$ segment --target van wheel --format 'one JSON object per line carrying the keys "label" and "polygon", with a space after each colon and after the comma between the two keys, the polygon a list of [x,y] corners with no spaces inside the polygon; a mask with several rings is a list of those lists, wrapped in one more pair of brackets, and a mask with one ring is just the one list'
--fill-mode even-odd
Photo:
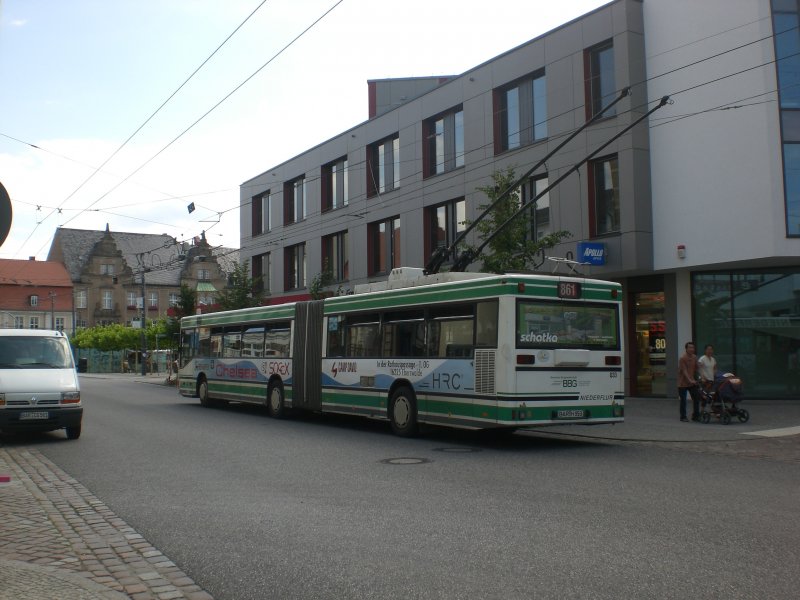
{"label": "van wheel", "polygon": [[202,377],[199,382],[198,387],[198,394],[200,401],[201,405],[205,407],[210,407],[214,406],[214,402],[210,399],[209,394],[208,384],[206,378]]}
{"label": "van wheel", "polygon": [[392,431],[397,435],[404,437],[410,437],[415,436],[418,432],[417,412],[416,401],[413,391],[404,385],[395,390],[390,399],[389,415]]}
{"label": "van wheel", "polygon": [[284,390],[281,381],[276,381],[269,384],[267,394],[267,411],[269,415],[274,418],[282,418],[286,416],[286,409],[284,403]]}
{"label": "van wheel", "polygon": [[70,427],[65,427],[67,439],[71,440],[75,440],[80,437],[82,428],[81,424]]}

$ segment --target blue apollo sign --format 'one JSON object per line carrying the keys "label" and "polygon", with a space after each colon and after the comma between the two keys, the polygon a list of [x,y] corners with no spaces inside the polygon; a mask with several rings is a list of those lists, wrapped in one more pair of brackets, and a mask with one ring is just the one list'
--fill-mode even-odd
{"label": "blue apollo sign", "polygon": [[582,264],[599,265],[606,265],[606,247],[604,243],[582,242],[578,242],[577,247],[577,261]]}

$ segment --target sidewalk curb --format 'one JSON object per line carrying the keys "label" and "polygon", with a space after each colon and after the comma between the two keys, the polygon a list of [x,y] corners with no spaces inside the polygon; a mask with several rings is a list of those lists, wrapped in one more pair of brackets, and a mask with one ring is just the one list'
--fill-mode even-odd
{"label": "sidewalk curb", "polygon": [[37,590],[41,590],[52,597],[56,597],[60,600],[129,600],[129,596],[77,574],[55,567],[28,563],[19,561],[0,558],[0,579],[3,583],[0,589],[0,600],[19,600],[30,597],[30,593]]}

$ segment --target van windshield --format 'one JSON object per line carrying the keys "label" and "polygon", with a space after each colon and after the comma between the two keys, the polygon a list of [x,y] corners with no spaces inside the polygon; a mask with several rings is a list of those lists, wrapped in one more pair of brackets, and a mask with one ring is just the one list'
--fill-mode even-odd
{"label": "van windshield", "polygon": [[0,369],[56,369],[73,368],[74,364],[70,347],[66,338],[46,337],[10,336],[0,336]]}

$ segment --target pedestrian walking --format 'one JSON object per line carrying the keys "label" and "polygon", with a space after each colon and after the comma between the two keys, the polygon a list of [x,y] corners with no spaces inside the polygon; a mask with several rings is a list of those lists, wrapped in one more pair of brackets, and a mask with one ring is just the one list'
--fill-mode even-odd
{"label": "pedestrian walking", "polygon": [[717,363],[714,354],[713,345],[707,344],[704,349],[704,354],[699,359],[697,364],[700,381],[703,386],[707,391],[712,387],[717,371]]}
{"label": "pedestrian walking", "polygon": [[690,341],[685,344],[685,351],[679,360],[678,387],[678,391],[680,403],[680,420],[684,422],[688,422],[687,413],[687,396],[691,396],[693,405],[692,420],[699,421],[699,399],[696,391],[697,383],[696,378],[697,366],[696,347],[694,342]]}

